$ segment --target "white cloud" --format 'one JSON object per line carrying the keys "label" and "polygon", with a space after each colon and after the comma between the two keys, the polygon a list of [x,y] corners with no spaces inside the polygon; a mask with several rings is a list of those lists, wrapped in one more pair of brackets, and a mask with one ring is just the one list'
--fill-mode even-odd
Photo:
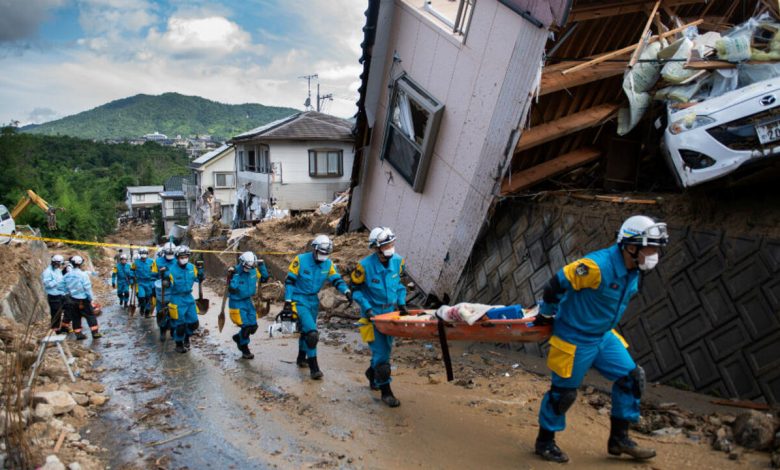
{"label": "white cloud", "polygon": [[80,10],[79,21],[87,36],[106,35],[110,37],[118,37],[125,33],[133,33],[138,32],[152,25],[158,20],[154,12],[156,6],[144,0],[81,0],[79,4]]}
{"label": "white cloud", "polygon": [[[251,36],[236,24],[223,17],[212,16],[204,18],[187,18],[173,17],[168,20],[166,32],[160,33],[152,29],[147,38],[150,45],[178,56],[188,56],[230,54],[250,49],[251,43]],[[260,46],[255,46],[256,51],[260,50]]]}

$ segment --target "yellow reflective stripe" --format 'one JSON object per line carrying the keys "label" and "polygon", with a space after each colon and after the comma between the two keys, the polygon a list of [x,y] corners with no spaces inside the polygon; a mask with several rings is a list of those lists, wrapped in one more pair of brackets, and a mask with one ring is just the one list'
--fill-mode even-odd
{"label": "yellow reflective stripe", "polygon": [[299,274],[300,265],[299,256],[295,256],[288,269],[289,272],[297,276],[299,275]]}
{"label": "yellow reflective stripe", "polygon": [[198,271],[197,267],[193,266],[195,278],[196,277],[198,276]]}
{"label": "yellow reflective stripe", "polygon": [[351,279],[353,284],[361,284],[365,282],[365,271],[361,263],[358,263],[356,267],[351,274]]}
{"label": "yellow reflective stripe", "polygon": [[334,275],[338,273],[337,272],[335,268],[335,264],[333,263],[331,263],[331,266],[328,275],[329,277]]}
{"label": "yellow reflective stripe", "polygon": [[615,329],[611,329],[612,333],[617,337],[626,349],[630,348],[629,347],[629,345],[623,336],[618,333]]}
{"label": "yellow reflective stripe", "polygon": [[599,287],[601,280],[600,268],[596,262],[587,258],[583,258],[563,267],[563,274],[575,290],[579,290],[587,288],[596,289]]}
{"label": "yellow reflective stripe", "polygon": [[548,368],[558,375],[563,378],[569,378],[572,376],[575,357],[577,346],[567,342],[556,336],[552,336],[549,342],[551,347],[548,353],[547,362]]}
{"label": "yellow reflective stripe", "polygon": [[[11,238],[24,240],[39,241],[50,243],[60,243],[72,245],[78,245],[104,247],[119,248],[144,248],[156,250],[158,246],[142,246],[133,244],[111,243],[65,239],[46,237],[39,237],[24,235],[18,233],[10,235],[3,235]],[[233,254],[240,254],[240,251],[212,250],[208,250],[192,249],[191,252],[198,253]],[[257,252],[257,254],[266,255],[270,255],[287,256],[295,254],[295,252],[272,252]]]}
{"label": "yellow reflective stripe", "polygon": [[114,274],[117,274],[118,272],[117,267],[115,267],[112,269],[112,273]]}
{"label": "yellow reflective stripe", "polygon": [[405,267],[405,260],[403,257],[400,264],[399,274],[402,275],[403,275]]}

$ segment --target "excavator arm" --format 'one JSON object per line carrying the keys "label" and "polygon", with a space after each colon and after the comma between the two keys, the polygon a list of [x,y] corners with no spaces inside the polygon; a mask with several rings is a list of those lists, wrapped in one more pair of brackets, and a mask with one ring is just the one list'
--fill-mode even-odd
{"label": "excavator arm", "polygon": [[46,213],[47,217],[48,228],[51,230],[56,230],[56,211],[61,209],[52,206],[32,190],[28,189],[25,196],[22,197],[11,212],[11,216],[15,219],[24,212],[31,203],[35,204]]}

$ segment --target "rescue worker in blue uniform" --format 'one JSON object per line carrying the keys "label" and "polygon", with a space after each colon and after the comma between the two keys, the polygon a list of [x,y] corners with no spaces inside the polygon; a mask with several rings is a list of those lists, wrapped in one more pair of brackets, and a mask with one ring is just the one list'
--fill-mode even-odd
{"label": "rescue worker in blue uniform", "polygon": [[256,312],[252,298],[257,292],[257,282],[264,283],[269,280],[268,270],[262,260],[258,260],[253,252],[245,252],[239,258],[237,266],[227,269],[231,278],[229,286],[229,310],[231,321],[241,329],[232,338],[241,352],[244,359],[251,359],[255,357],[249,349],[250,338],[258,329]]}
{"label": "rescue worker in blue uniform", "polygon": [[359,262],[350,276],[355,299],[361,310],[360,331],[362,339],[369,344],[372,355],[370,366],[365,373],[371,390],[381,390],[381,400],[390,407],[398,407],[401,403],[394,395],[390,387],[391,377],[391,366],[390,362],[393,343],[393,337],[385,335],[374,328],[370,319],[375,315],[396,311],[404,315],[408,314],[406,303],[406,288],[400,279],[404,276],[405,262],[404,258],[395,253],[395,236],[391,229],[384,227],[377,227],[369,234],[369,247],[376,251]]}
{"label": "rescue worker in blue uniform", "polygon": [[153,270],[155,262],[148,257],[149,252],[147,248],[140,248],[138,251],[139,258],[132,263],[131,269],[134,273],[134,277],[136,280],[136,294],[141,315],[145,317],[150,317],[152,308],[152,299],[154,295],[154,281],[157,276]]}
{"label": "rescue worker in blue uniform", "polygon": [[329,258],[333,250],[333,243],[327,235],[318,235],[311,244],[312,252],[297,255],[290,264],[285,283],[285,302],[282,313],[290,315],[294,312],[298,314],[300,329],[299,350],[296,362],[299,367],[309,366],[311,379],[320,380],[324,376],[319,367],[317,357],[317,346],[319,335],[316,325],[319,305],[318,293],[322,288],[325,282],[329,282],[352,302],[351,292],[339,273],[335,264]]}
{"label": "rescue worker in blue uniform", "polygon": [[88,274],[81,269],[84,261],[81,256],[75,255],[69,260],[73,267],[63,278],[63,285],[67,289],[68,299],[69,317],[72,322],[72,326],[77,340],[85,340],[87,336],[82,333],[81,318],[86,318],[89,327],[93,338],[96,339],[103,335],[99,332],[99,326],[96,318],[93,312],[92,303],[93,294],[91,282]]}
{"label": "rescue worker in blue uniform", "polygon": [[160,330],[160,341],[165,341],[166,336],[166,332],[170,331],[171,337],[173,334],[170,319],[167,314],[163,314],[162,310],[167,307],[170,297],[170,292],[167,288],[165,292],[165,298],[163,300],[162,281],[176,264],[175,254],[176,246],[171,242],[166,242],[158,252],[152,268],[152,272],[156,279],[154,285],[155,291],[155,298],[153,302],[156,309],[158,326]]}
{"label": "rescue worker in blue uniform", "polygon": [[120,301],[120,305],[127,308],[129,299],[129,289],[133,287],[134,282],[131,267],[128,263],[128,258],[126,254],[121,254],[119,257],[119,261],[113,269],[112,274],[112,287],[117,288],[117,295]]}
{"label": "rescue worker in blue uniform", "polygon": [[199,325],[197,307],[192,293],[192,289],[195,282],[204,282],[205,274],[201,265],[200,269],[189,262],[191,251],[187,246],[181,244],[176,251],[176,265],[167,272],[167,276],[162,281],[166,289],[166,297],[170,286],[170,299],[168,305],[168,314],[177,352],[186,353],[190,348],[190,338]]}
{"label": "rescue worker in blue uniform", "polygon": [[41,274],[41,278],[47,295],[47,299],[50,309],[50,318],[51,316],[50,328],[56,333],[61,331],[63,323],[67,323],[64,313],[65,292],[62,285],[64,261],[64,256],[56,254],[51,257],[50,264]]}
{"label": "rescue worker in blue uniform", "polygon": [[576,401],[577,391],[587,371],[593,367],[607,379],[614,382],[612,389],[611,431],[608,443],[608,453],[617,456],[625,454],[639,460],[649,459],[657,455],[653,449],[639,447],[628,435],[629,423],[638,421],[640,414],[640,401],[646,382],[644,370],[634,362],[627,349],[628,345],[616,329],[631,298],[637,293],[640,274],[654,268],[658,261],[659,249],[668,243],[666,224],[658,222],[647,216],[632,216],[623,222],[615,245],[589,254],[583,258],[563,267],[544,287],[543,300],[536,320],[538,324],[553,324],[547,363],[552,372],[551,390],[544,395],[539,412],[539,432],[535,445],[535,452],[547,461],[566,462],[570,459],[555,443],[555,433],[565,430],[565,413]]}

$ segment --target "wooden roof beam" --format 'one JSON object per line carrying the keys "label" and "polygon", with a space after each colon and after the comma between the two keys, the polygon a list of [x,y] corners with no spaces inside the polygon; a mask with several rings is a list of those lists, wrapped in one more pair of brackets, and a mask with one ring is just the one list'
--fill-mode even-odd
{"label": "wooden roof beam", "polygon": [[572,62],[566,62],[563,66],[549,71],[545,70],[542,76],[539,96],[541,96],[558,91],[571,88],[603,79],[615,76],[622,75],[625,70],[626,65],[622,62],[605,62],[599,63],[589,68],[576,71],[567,75],[562,75],[561,70],[572,66]]}
{"label": "wooden roof beam", "polygon": [[[648,11],[653,7],[655,1],[651,0],[635,0],[635,1],[606,4],[601,3],[574,8],[568,18],[568,22],[573,22],[584,21],[622,15]],[[700,3],[705,3],[706,0],[664,0],[663,5],[667,7],[672,7]]]}
{"label": "wooden roof beam", "polygon": [[594,148],[585,147],[578,149],[522,171],[515,172],[509,177],[504,180],[501,187],[501,195],[508,195],[528,188],[547,179],[596,160],[601,156],[601,151]]}
{"label": "wooden roof beam", "polygon": [[572,134],[581,130],[597,126],[612,117],[618,110],[620,105],[616,104],[606,103],[574,113],[556,120],[535,126],[523,132],[516,147],[515,152],[529,149],[564,136]]}

